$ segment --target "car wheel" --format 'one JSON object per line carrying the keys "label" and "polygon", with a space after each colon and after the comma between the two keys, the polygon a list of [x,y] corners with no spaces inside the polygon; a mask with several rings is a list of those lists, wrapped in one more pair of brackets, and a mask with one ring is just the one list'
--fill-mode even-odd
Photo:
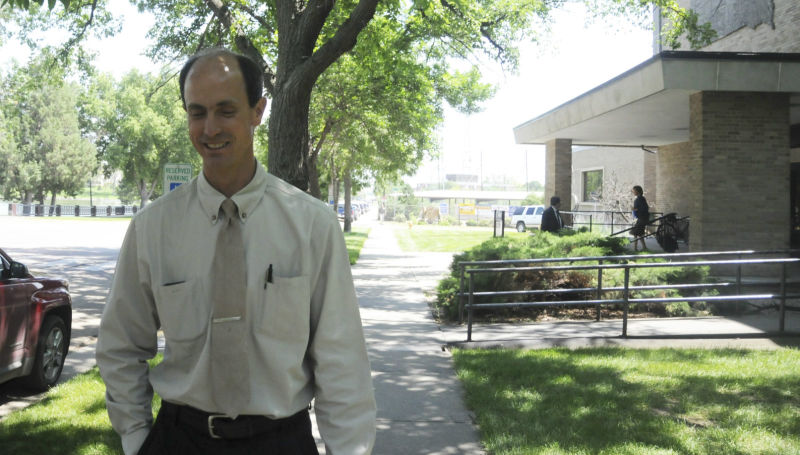
{"label": "car wheel", "polygon": [[33,369],[30,374],[25,380],[26,385],[33,389],[44,391],[54,386],[61,375],[68,347],[65,324],[61,318],[56,316],[49,316],[45,320],[40,330]]}
{"label": "car wheel", "polygon": [[516,225],[516,230],[519,232],[525,232],[525,223],[521,221],[519,221]]}

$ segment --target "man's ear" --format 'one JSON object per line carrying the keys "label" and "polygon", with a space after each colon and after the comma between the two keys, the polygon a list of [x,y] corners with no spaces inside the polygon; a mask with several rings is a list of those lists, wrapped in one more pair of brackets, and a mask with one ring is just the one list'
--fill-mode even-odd
{"label": "man's ear", "polygon": [[254,127],[260,125],[266,108],[266,98],[262,96],[257,102],[255,106],[253,107],[254,111],[253,123],[252,124]]}

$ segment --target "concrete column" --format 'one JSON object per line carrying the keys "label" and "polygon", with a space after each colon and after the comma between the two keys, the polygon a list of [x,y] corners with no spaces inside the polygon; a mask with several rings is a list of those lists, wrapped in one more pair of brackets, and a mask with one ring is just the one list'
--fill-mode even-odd
{"label": "concrete column", "polygon": [[571,210],[572,194],[571,182],[572,164],[572,139],[554,139],[546,143],[544,205],[548,207],[550,198],[555,195],[561,197],[561,210],[567,211]]}
{"label": "concrete column", "polygon": [[789,95],[777,93],[731,92],[700,92],[690,96],[690,149],[687,155],[689,179],[690,183],[685,192],[691,216],[690,235],[690,247],[692,251],[730,250],[735,249],[781,249],[789,247],[790,155]]}

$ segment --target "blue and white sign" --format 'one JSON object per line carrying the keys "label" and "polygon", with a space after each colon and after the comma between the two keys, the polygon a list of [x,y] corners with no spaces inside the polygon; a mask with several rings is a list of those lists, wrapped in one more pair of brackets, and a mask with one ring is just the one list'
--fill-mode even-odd
{"label": "blue and white sign", "polygon": [[188,183],[191,179],[193,177],[191,164],[175,164],[171,163],[164,166],[164,189],[166,193],[173,190],[184,183]]}

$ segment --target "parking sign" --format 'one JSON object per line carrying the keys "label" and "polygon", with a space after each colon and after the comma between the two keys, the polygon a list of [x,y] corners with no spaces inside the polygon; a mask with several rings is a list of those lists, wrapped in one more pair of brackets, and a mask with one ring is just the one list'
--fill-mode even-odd
{"label": "parking sign", "polygon": [[179,164],[169,163],[164,166],[164,192],[170,192],[182,184],[190,181],[192,177],[192,164]]}

